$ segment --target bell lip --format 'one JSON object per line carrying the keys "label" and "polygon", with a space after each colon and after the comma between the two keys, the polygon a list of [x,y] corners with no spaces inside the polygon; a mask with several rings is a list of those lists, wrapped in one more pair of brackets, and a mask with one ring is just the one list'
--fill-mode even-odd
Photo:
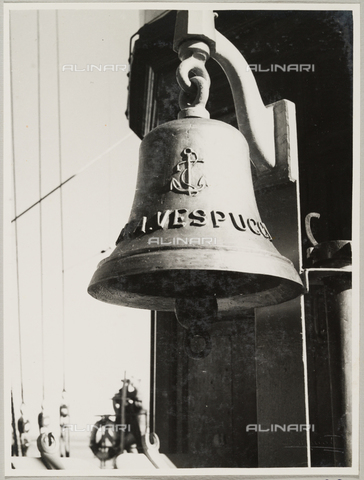
{"label": "bell lip", "polygon": [[[108,257],[99,263],[90,284],[98,277],[110,270],[110,274],[105,276],[103,280],[124,276],[142,274],[148,272],[168,270],[195,270],[228,271],[240,273],[265,274],[294,281],[302,285],[299,275],[294,266],[292,261],[280,254],[274,247],[270,250],[252,247],[242,250],[235,247],[226,248],[216,247],[185,246],[181,247],[168,246],[155,249],[141,249],[133,253],[117,254],[118,248]],[[286,274],[282,277],[275,272],[277,268],[284,270],[279,273]],[[195,251],[200,253],[197,255],[186,256]],[[262,260],[261,264],[256,263],[258,259]],[[266,263],[267,259],[271,262]]]}
{"label": "bell lip", "polygon": [[[117,258],[110,257],[100,264],[93,276],[88,288],[88,293],[95,298],[107,303],[136,308],[164,311],[173,311],[175,298],[150,295],[106,288],[108,281],[123,277],[174,270],[196,270],[216,272],[222,271],[260,275],[267,275],[281,279],[279,285],[273,288],[255,293],[233,295],[229,297],[218,297],[218,301],[231,302],[244,309],[256,308],[278,304],[295,298],[304,293],[304,288],[298,273],[289,259],[278,254],[255,252],[254,261],[251,254],[238,254],[236,250],[215,250],[209,249],[204,252],[204,264],[198,264],[198,257],[186,269],[186,252],[172,250],[161,250]],[[257,262],[258,256],[263,261]],[[214,268],[208,268],[209,263]],[[148,261],[148,268],[146,264],[146,257]]]}

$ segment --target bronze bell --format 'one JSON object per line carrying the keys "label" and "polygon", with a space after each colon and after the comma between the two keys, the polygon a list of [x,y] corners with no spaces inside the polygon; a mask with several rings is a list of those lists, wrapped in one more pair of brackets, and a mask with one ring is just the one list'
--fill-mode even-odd
{"label": "bronze bell", "polygon": [[239,130],[221,121],[191,117],[165,123],[152,130],[142,141],[140,149],[140,162],[135,197],[129,220],[119,235],[114,252],[99,264],[87,291],[95,298],[113,304],[159,311],[172,311],[185,301],[204,299],[213,299],[226,310],[231,306],[245,309],[277,304],[294,298],[303,292],[302,283],[290,260],[280,255],[274,246],[267,227],[260,219],[253,188],[248,144]]}

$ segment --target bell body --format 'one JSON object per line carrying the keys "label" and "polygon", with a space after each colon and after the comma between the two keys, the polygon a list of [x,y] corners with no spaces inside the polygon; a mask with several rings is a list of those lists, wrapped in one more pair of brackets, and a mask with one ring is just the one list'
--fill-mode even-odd
{"label": "bell body", "polygon": [[246,140],[238,130],[221,121],[197,118],[187,118],[162,124],[150,132],[141,142],[138,178],[132,211],[128,222],[120,234],[114,252],[99,264],[88,289],[91,296],[110,303],[153,310],[174,310],[175,298],[199,298],[214,297],[228,308],[229,300],[236,306],[247,308],[277,304],[302,294],[302,283],[291,262],[280,255],[274,246],[268,229],[260,217],[254,194],[248,146]]}

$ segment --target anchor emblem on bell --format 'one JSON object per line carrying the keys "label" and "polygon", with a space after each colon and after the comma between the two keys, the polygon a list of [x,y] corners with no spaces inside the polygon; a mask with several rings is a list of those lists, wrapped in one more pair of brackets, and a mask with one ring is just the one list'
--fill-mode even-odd
{"label": "anchor emblem on bell", "polygon": [[195,175],[194,168],[198,163],[204,163],[204,160],[199,159],[195,151],[188,147],[183,150],[181,154],[183,160],[176,165],[174,169],[175,170],[174,174],[178,173],[179,174],[178,178],[173,177],[170,182],[170,190],[179,193],[184,193],[191,196],[197,195],[203,189],[208,186],[206,179],[203,175],[199,177],[196,183],[193,183],[198,176]]}

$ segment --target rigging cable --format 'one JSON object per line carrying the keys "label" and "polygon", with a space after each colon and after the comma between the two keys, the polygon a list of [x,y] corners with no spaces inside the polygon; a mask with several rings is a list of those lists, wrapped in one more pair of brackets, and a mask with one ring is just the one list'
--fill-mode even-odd
{"label": "rigging cable", "polygon": [[[62,287],[62,297],[61,301],[62,309],[62,358],[63,380],[62,403],[60,407],[60,456],[70,457],[70,432],[67,426],[70,422],[69,410],[69,406],[66,400],[66,333],[65,310],[65,283],[64,240],[64,223],[63,200],[63,189],[59,188],[60,195],[59,199],[60,207],[61,248],[61,265]],[[55,14],[56,32],[56,56],[57,78],[57,95],[58,117],[58,133],[59,179],[59,185],[65,184],[62,180],[63,173],[62,168],[61,119],[60,83],[60,66],[59,43],[59,24],[58,11],[57,9]]]}
{"label": "rigging cable", "polygon": [[[9,44],[10,56],[9,54],[10,62],[10,91],[11,113],[12,141],[12,154],[13,180],[14,210],[15,218],[17,215],[17,200],[16,177],[15,151],[14,118],[13,83],[13,69],[12,46],[11,21],[11,12],[8,13],[10,14],[9,21]],[[20,289],[19,260],[18,226],[15,221],[15,243],[16,265],[17,296],[18,324],[18,333],[19,353],[20,373],[21,397],[22,405],[24,402],[23,373],[22,342],[21,327]]]}
{"label": "rigging cable", "polygon": [[[39,222],[40,244],[40,292],[41,314],[41,329],[42,381],[42,398],[41,411],[38,417],[38,423],[40,435],[49,433],[50,423],[50,418],[45,403],[45,339],[44,332],[45,328],[44,319],[44,292],[43,269],[43,217],[42,204],[39,202]],[[38,146],[39,168],[39,195],[41,198],[42,182],[42,176],[41,127],[41,103],[40,58],[40,36],[39,9],[37,12],[37,63],[38,85]]]}
{"label": "rigging cable", "polygon": [[[65,374],[65,307],[64,309],[65,301],[65,279],[64,256],[64,239],[63,194],[63,189],[59,187],[60,197],[60,215],[61,237],[61,258],[62,280],[62,347],[63,383],[63,393],[66,389]],[[58,131],[59,163],[59,185],[62,185],[62,178],[63,174],[62,169],[62,156],[61,133],[61,113],[60,90],[60,81],[59,62],[60,58],[59,51],[59,31],[58,10],[56,10],[56,54],[57,76],[57,91],[58,113]]]}
{"label": "rigging cable", "polygon": [[[45,358],[44,325],[44,296],[43,273],[43,217],[42,204],[40,201],[39,206],[39,225],[40,243],[39,241],[40,249],[40,294],[41,316],[41,341],[42,363],[42,404],[44,404],[45,396],[45,370],[44,366]],[[41,199],[42,193],[42,165],[41,142],[41,102],[40,98],[41,96],[40,73],[40,39],[39,16],[39,11],[37,11],[37,45],[38,87],[38,144],[39,166],[39,196]]]}
{"label": "rigging cable", "polygon": [[18,220],[22,216],[48,197],[49,196],[59,189],[60,189],[68,182],[80,174],[111,151],[133,135],[133,132],[130,132],[116,142],[105,150],[105,151],[98,155],[89,162],[83,167],[81,168],[74,174],[69,177],[49,192],[27,208],[12,219],[12,223]]}

